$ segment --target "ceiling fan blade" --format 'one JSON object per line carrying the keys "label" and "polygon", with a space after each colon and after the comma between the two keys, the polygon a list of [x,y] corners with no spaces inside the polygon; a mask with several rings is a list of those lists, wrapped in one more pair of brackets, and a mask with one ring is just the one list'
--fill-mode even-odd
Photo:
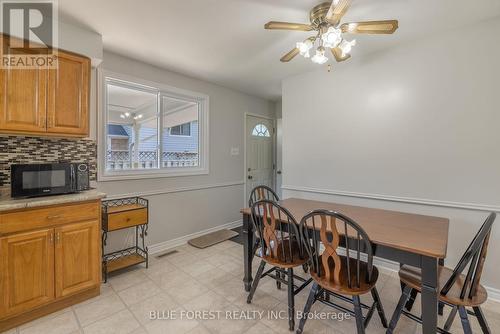
{"label": "ceiling fan blade", "polygon": [[298,48],[295,48],[293,49],[282,57],[280,60],[282,62],[288,62],[290,61],[300,53],[298,52],[300,52]]}
{"label": "ceiling fan blade", "polygon": [[298,23],[282,22],[275,21],[271,21],[267,23],[264,25],[265,29],[278,30],[286,30],[305,31],[310,31],[314,29],[311,25]]}
{"label": "ceiling fan blade", "polygon": [[339,23],[341,19],[345,14],[349,8],[352,1],[353,0],[333,0],[331,5],[326,15],[326,20],[335,25]]}
{"label": "ceiling fan blade", "polygon": [[[280,60],[282,62],[288,62],[290,61],[300,53],[300,50],[296,47],[283,56]],[[316,38],[313,36],[312,36],[304,40],[305,43],[308,39],[309,40],[313,43]]]}
{"label": "ceiling fan blade", "polygon": [[333,55],[337,62],[341,62],[346,60],[350,58],[351,56],[350,54],[346,54],[343,58],[342,54],[342,50],[338,47],[334,48],[332,48],[331,51]]}
{"label": "ceiling fan blade", "polygon": [[383,20],[381,21],[373,21],[361,22],[345,23],[341,25],[341,29],[343,33],[364,34],[391,34],[395,32],[398,28],[398,20]]}

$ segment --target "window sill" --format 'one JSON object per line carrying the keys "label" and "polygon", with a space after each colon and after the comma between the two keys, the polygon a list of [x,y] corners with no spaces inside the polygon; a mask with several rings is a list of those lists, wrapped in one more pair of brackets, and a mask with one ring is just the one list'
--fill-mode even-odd
{"label": "window sill", "polygon": [[98,173],[98,181],[101,182],[113,181],[146,179],[157,178],[180,177],[187,176],[206,175],[210,174],[208,168],[203,168],[200,167],[196,168],[172,168],[168,170],[163,169],[159,170],[137,170],[117,171],[113,172],[109,171],[102,173]]}

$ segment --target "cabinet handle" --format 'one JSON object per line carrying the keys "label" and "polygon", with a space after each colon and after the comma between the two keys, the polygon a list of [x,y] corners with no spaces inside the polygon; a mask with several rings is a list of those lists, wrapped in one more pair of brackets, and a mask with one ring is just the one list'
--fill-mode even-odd
{"label": "cabinet handle", "polygon": [[61,215],[54,215],[50,216],[47,216],[47,219],[51,220],[53,219],[57,219],[61,218]]}
{"label": "cabinet handle", "polygon": [[54,236],[53,233],[50,233],[49,238],[49,243],[51,243],[52,244],[54,240]]}
{"label": "cabinet handle", "polygon": [[59,243],[60,241],[60,234],[58,231],[56,234],[56,243]]}

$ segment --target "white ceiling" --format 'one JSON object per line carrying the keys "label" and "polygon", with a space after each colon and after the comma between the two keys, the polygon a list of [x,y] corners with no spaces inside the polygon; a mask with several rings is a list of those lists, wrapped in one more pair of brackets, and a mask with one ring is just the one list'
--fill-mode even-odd
{"label": "white ceiling", "polygon": [[[278,62],[281,56],[310,34],[306,32],[267,31],[262,28],[268,20],[275,20],[308,23],[308,11],[322,0],[93,0],[59,0],[60,15],[63,21],[85,27],[102,35],[105,49],[170,70],[237,89],[244,92],[269,99],[279,99],[281,95],[281,80],[289,76],[316,69],[318,65],[313,64],[308,60],[298,57],[288,64]],[[400,28],[394,35],[356,36],[358,42],[352,55],[359,60],[371,53],[441,31],[468,25],[500,15],[500,0],[353,0],[353,5],[342,22],[366,20],[398,19]],[[357,66],[352,60],[334,66]]]}

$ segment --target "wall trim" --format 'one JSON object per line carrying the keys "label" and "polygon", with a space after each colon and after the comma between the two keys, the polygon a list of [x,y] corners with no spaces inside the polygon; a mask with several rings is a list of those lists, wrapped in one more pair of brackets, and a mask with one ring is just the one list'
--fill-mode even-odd
{"label": "wall trim", "polygon": [[190,186],[186,187],[168,188],[158,190],[148,191],[142,191],[130,193],[125,193],[113,195],[109,195],[106,199],[116,199],[125,197],[146,196],[152,196],[166,194],[181,192],[195,191],[218,188],[237,186],[243,185],[246,182],[242,181],[237,181],[235,182],[216,183],[214,184],[202,185]]}
{"label": "wall trim", "polygon": [[236,221],[228,223],[211,228],[198,232],[186,235],[181,237],[151,245],[148,246],[148,250],[150,255],[160,253],[185,244],[191,239],[213,232],[218,231],[224,229],[230,229],[242,226],[243,223],[241,219]]}
{"label": "wall trim", "polygon": [[[151,245],[148,246],[149,254],[152,255],[167,251],[173,248],[181,246],[187,243],[190,239],[198,237],[203,235],[209,233],[224,229],[230,229],[241,226],[243,223],[241,219],[236,221],[232,222],[221,225],[198,232],[163,242]],[[374,264],[386,270],[393,272],[398,272],[399,268],[399,264],[393,261],[388,260],[382,258],[374,257]],[[485,286],[488,293],[488,299],[494,301],[500,302],[500,289]]]}
{"label": "wall trim", "polygon": [[341,196],[361,198],[381,200],[406,203],[428,205],[434,206],[456,208],[481,211],[489,211],[500,212],[500,206],[489,205],[485,204],[468,203],[445,201],[441,201],[437,200],[395,196],[376,194],[352,192],[317,188],[287,185],[283,185],[282,190],[298,191],[321,194],[336,195]]}

